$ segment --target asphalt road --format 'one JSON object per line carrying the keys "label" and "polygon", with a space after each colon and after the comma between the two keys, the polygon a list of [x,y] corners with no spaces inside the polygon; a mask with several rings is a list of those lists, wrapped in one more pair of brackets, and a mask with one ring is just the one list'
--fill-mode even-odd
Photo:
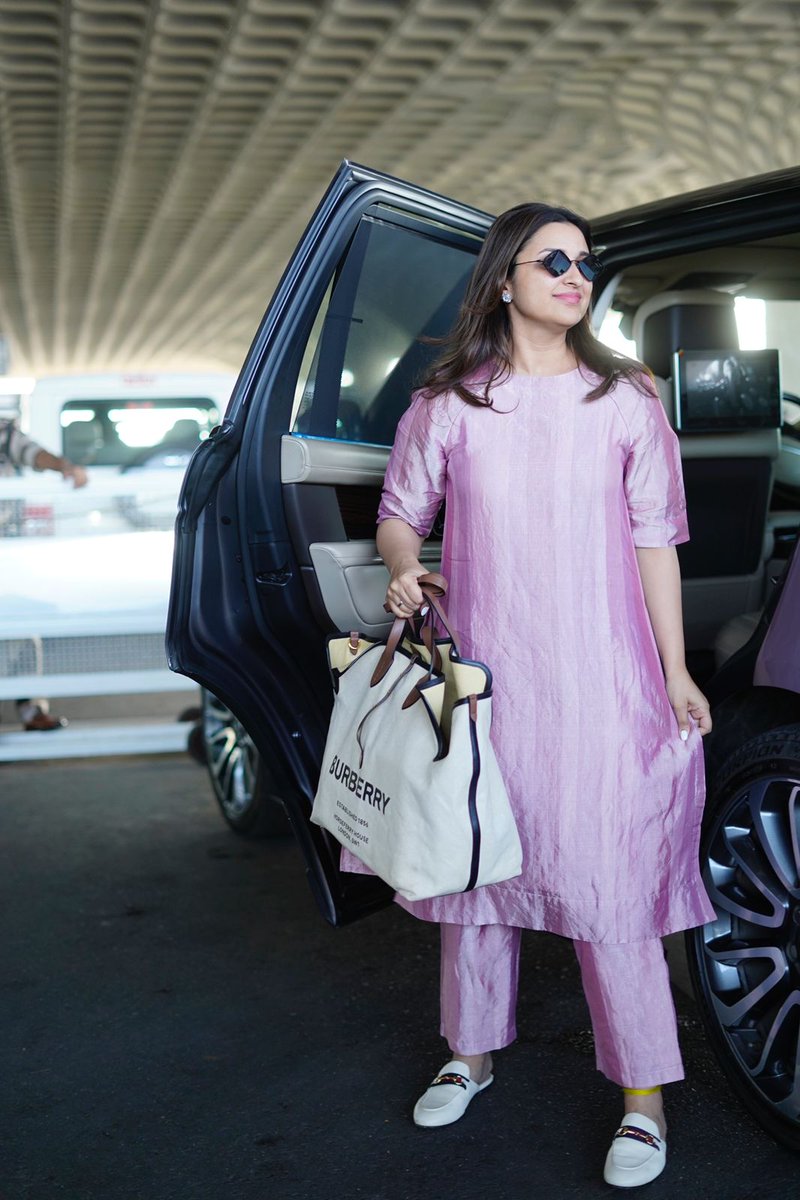
{"label": "asphalt road", "polygon": [[[228,832],[216,812],[202,769],[180,757],[0,767],[0,878],[4,951],[0,995],[5,1046],[0,1084],[0,1200],[352,1200],[443,1200],[557,1200],[619,1194],[601,1181],[602,1160],[619,1112],[616,1091],[594,1068],[591,1034],[570,943],[548,935],[528,934],[523,955],[519,1042],[497,1057],[495,1085],[475,1101],[462,1122],[442,1130],[417,1130],[409,1117],[413,1101],[445,1059],[437,1028],[437,930],[395,909],[334,932],[316,914],[292,840],[249,843]],[[732,1099],[705,1043],[691,999],[677,994],[688,1079],[669,1088],[670,1157],[665,1175],[647,1189],[648,1200],[783,1200],[797,1194],[800,1160],[759,1130]]]}

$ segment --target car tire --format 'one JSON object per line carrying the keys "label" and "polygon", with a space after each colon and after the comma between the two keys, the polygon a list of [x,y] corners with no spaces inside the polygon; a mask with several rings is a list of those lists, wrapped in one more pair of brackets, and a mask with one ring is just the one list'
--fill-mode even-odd
{"label": "car tire", "polygon": [[800,1151],[800,902],[800,726],[794,724],[763,733],[742,745],[717,775],[707,808],[701,845],[701,864],[704,881],[717,914],[716,920],[686,934],[687,951],[695,992],[711,1045],[736,1095],[756,1120],[780,1143]]}
{"label": "car tire", "polygon": [[290,833],[288,818],[277,790],[275,777],[257,751],[247,731],[230,710],[208,691],[203,690],[201,731],[204,756],[214,794],[224,819],[237,834],[252,837],[274,837]]}

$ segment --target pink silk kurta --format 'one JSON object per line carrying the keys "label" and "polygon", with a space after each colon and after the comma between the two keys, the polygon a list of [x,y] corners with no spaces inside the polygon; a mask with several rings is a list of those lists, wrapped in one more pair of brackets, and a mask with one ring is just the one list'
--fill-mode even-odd
{"label": "pink silk kurta", "polygon": [[[678,443],[657,398],[623,382],[597,401],[584,399],[596,380],[586,369],[551,377],[512,376],[493,389],[494,410],[466,405],[453,395],[428,401],[417,395],[397,428],[378,519],[399,518],[426,537],[443,498],[447,501],[441,572],[450,580],[447,607],[462,640],[462,654],[489,664],[494,684],[492,738],[520,831],[525,861],[521,877],[468,892],[419,902],[397,901],[422,919],[459,924],[502,924],[550,931],[585,941],[618,943],[648,939],[707,922],[714,917],[698,868],[698,838],[705,794],[701,737],[694,726],[684,744],[667,693],[636,562],[635,547],[665,547],[688,539]],[[366,870],[352,855],[342,852],[344,870]]]}

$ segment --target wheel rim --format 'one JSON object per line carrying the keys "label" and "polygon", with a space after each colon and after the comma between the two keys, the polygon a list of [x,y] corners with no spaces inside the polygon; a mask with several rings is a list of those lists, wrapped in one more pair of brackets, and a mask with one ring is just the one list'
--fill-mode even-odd
{"label": "wheel rim", "polygon": [[208,767],[217,797],[227,819],[235,823],[243,818],[252,805],[257,764],[257,752],[247,732],[227,707],[209,693],[205,695],[203,713],[203,729]]}
{"label": "wheel rim", "polygon": [[713,824],[704,866],[704,880],[718,918],[698,931],[700,966],[712,1012],[740,1074],[777,1116],[796,1125],[800,1122],[800,778],[778,775],[763,777],[738,790]]}

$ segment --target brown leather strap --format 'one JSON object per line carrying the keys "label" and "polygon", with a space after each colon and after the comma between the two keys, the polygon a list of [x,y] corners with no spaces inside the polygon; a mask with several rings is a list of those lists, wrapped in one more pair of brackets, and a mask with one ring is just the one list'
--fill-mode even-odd
{"label": "brown leather strap", "polygon": [[370,716],[383,704],[387,701],[402,681],[409,673],[415,665],[419,665],[419,661],[415,654],[403,671],[388,689],[384,696],[373,705],[363,717],[356,730],[356,741],[360,749],[359,768],[363,767],[365,749],[362,738],[365,726]]}
{"label": "brown leather strap", "polygon": [[370,680],[370,687],[373,687],[383,679],[390,667],[395,653],[405,632],[407,623],[405,618],[396,617],[383,651]]}
{"label": "brown leather strap", "polygon": [[[436,644],[433,611],[434,604],[446,629],[457,654],[459,653],[458,636],[450,627],[448,619],[432,594],[426,593],[431,602],[421,633],[421,638],[430,655],[427,676],[428,680],[432,679],[434,674],[441,676],[443,672],[443,666],[441,652]],[[415,684],[403,703],[402,708],[406,709],[410,707],[421,698],[420,685]]]}
{"label": "brown leather strap", "polygon": [[417,577],[417,582],[419,586],[432,592],[439,597],[446,595],[448,588],[448,582],[444,576],[439,573],[431,572]]}
{"label": "brown leather strap", "polygon": [[425,592],[426,597],[437,618],[452,642],[457,655],[460,657],[460,638],[456,631],[452,628],[447,615],[440,603],[436,595],[432,592]]}
{"label": "brown leather strap", "polygon": [[[430,572],[417,577],[418,584],[439,596],[444,596],[448,588],[448,583],[445,577],[438,573]],[[390,614],[392,610],[387,600],[383,606],[384,610]]]}
{"label": "brown leather strap", "polygon": [[[452,642],[456,653],[460,656],[459,636],[453,629],[445,612],[440,603],[440,598],[446,594],[449,584],[444,576],[433,571],[417,577],[417,582],[423,593],[424,601],[436,616]],[[393,657],[403,637],[407,622],[405,618],[395,617],[387,642],[371,678],[370,687],[374,686],[384,678],[391,665]],[[434,629],[433,615],[423,631],[423,640],[430,652],[432,646],[435,651],[431,663],[432,670],[439,674],[442,668],[440,652],[435,648]]]}

